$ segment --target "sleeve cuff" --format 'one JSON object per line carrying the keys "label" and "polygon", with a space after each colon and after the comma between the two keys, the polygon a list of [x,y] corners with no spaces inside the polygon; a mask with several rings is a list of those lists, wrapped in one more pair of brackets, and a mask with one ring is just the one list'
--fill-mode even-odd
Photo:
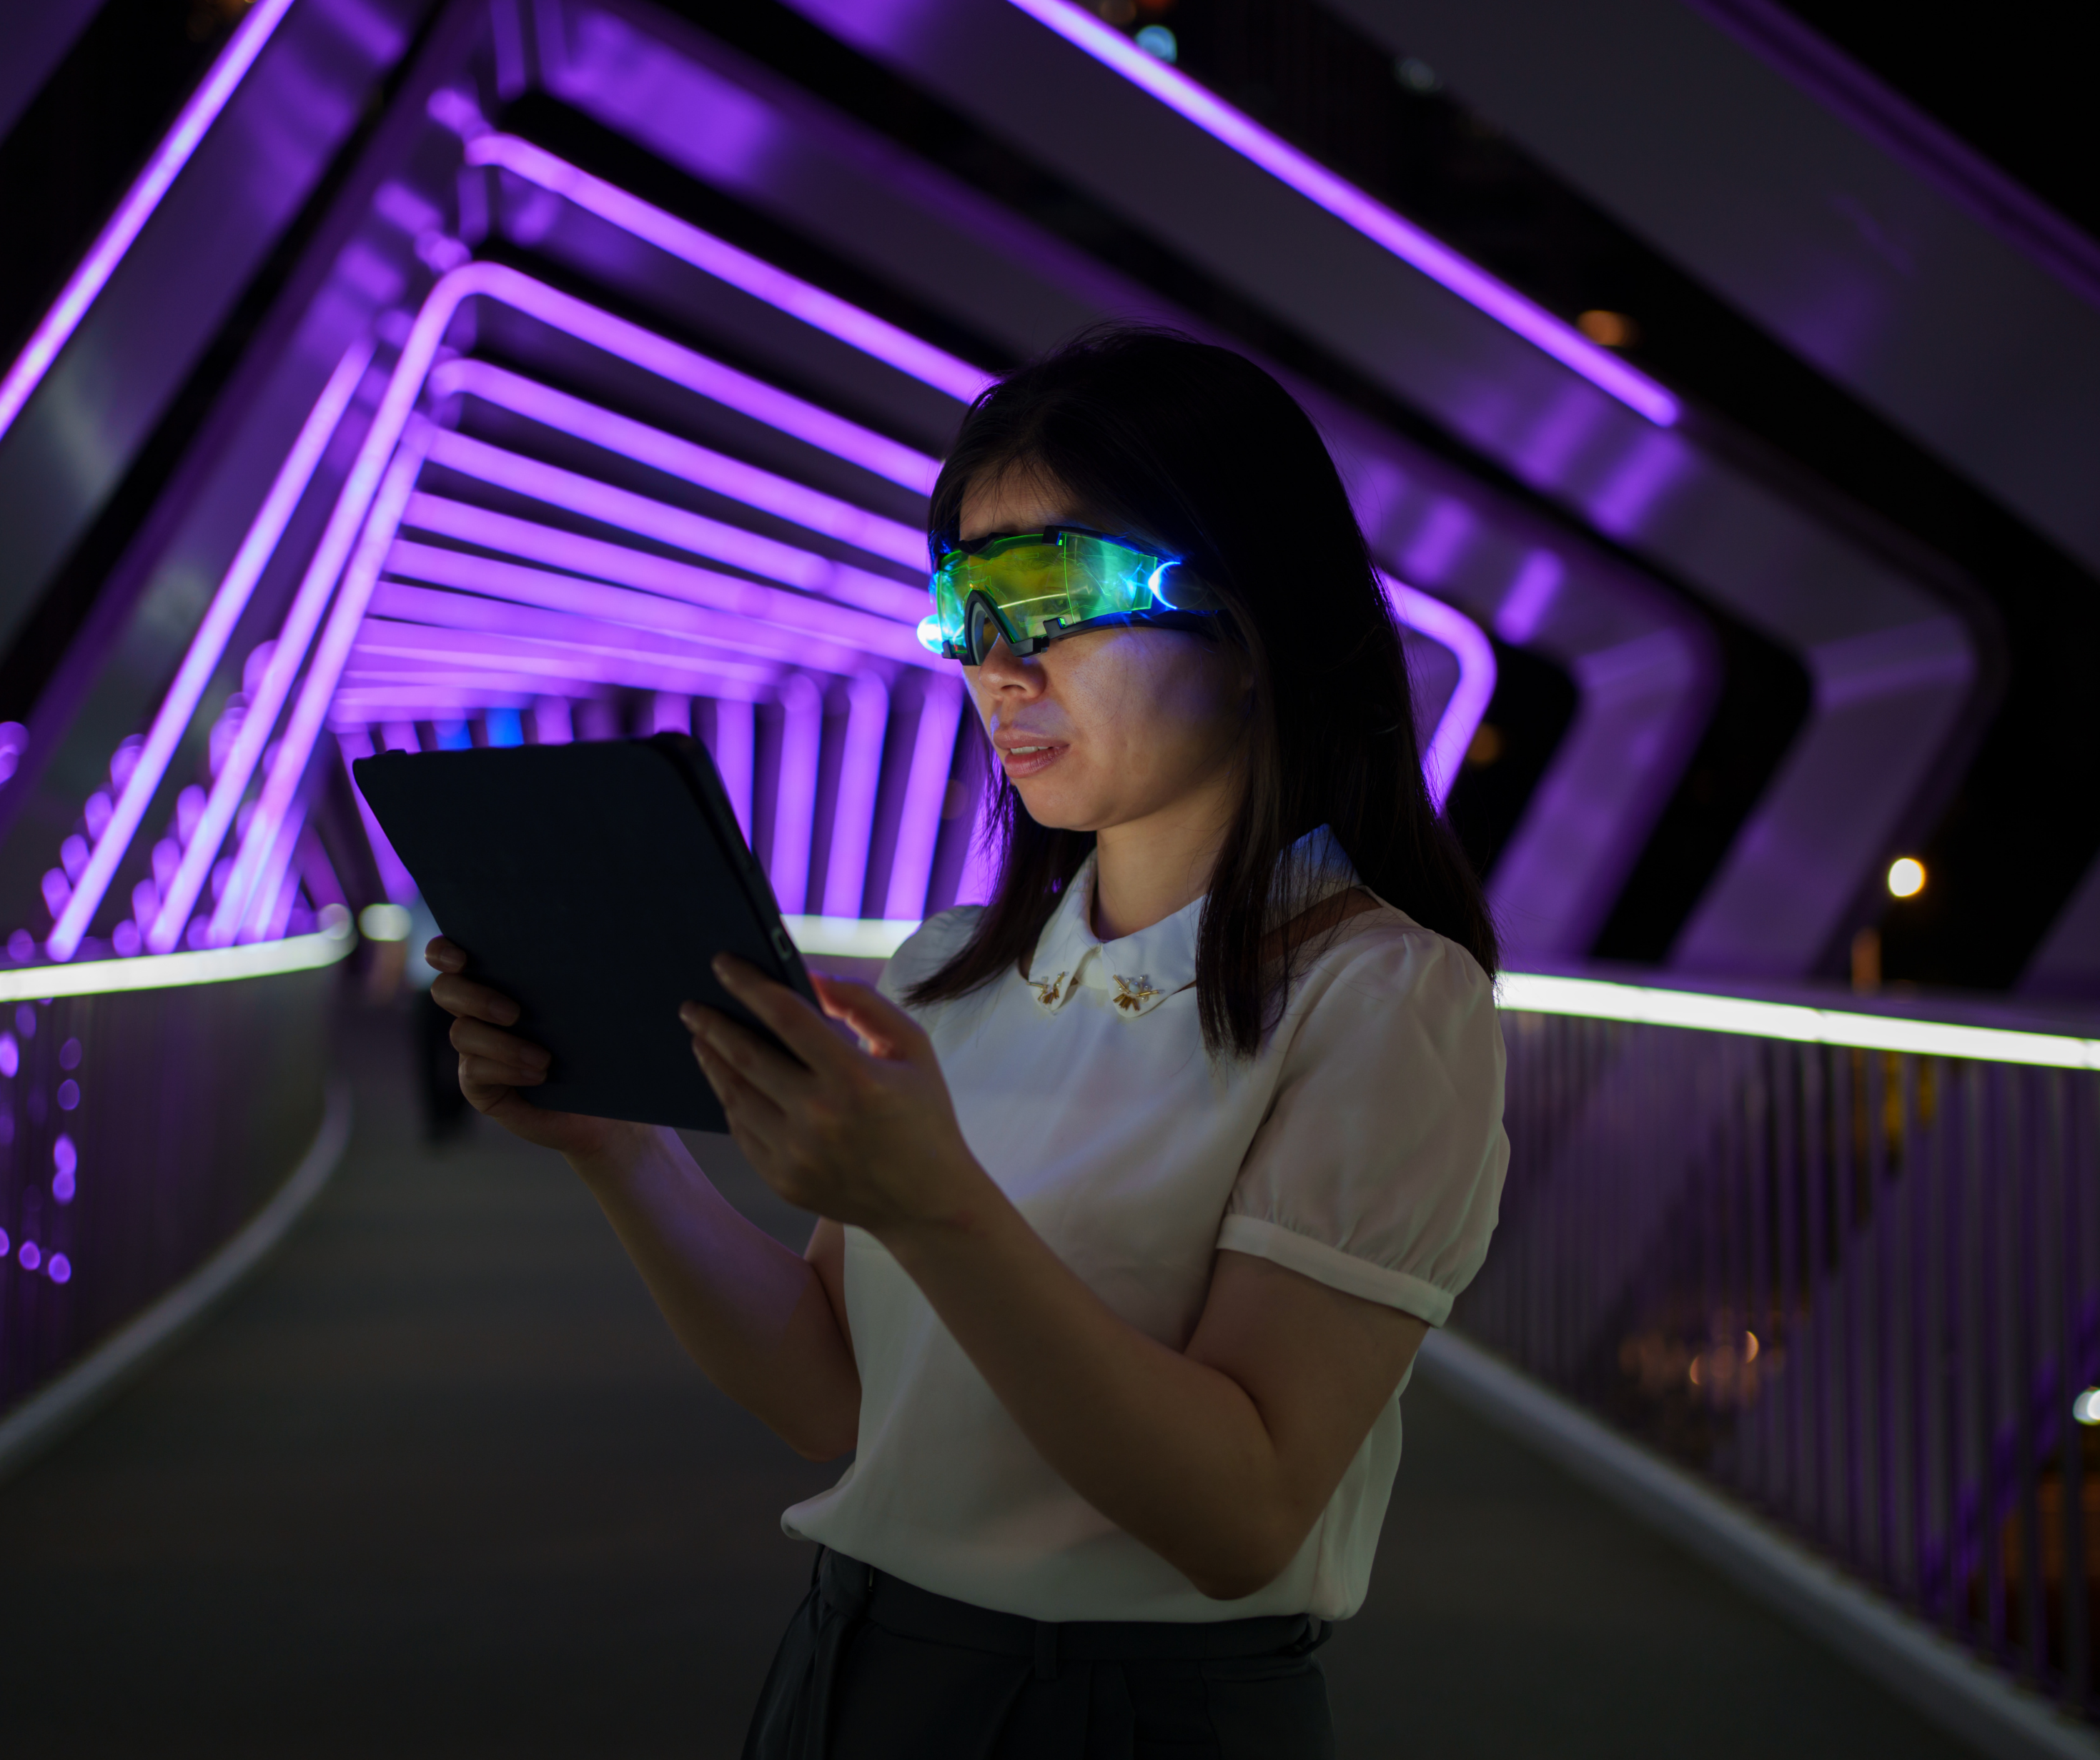
{"label": "sleeve cuff", "polygon": [[1343,1292],[1401,1309],[1434,1326],[1442,1326],[1449,1318],[1454,1296],[1419,1277],[1380,1266],[1274,1223],[1241,1214],[1229,1214],[1224,1219],[1216,1247],[1264,1258]]}

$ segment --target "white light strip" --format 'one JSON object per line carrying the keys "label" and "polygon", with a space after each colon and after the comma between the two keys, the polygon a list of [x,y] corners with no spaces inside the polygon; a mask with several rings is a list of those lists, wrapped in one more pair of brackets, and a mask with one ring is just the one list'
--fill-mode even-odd
{"label": "white light strip", "polygon": [[916,919],[866,919],[832,916],[784,915],[782,920],[802,953],[844,957],[886,959],[921,926]]}
{"label": "white light strip", "polygon": [[[1503,1010],[1614,1020],[1789,1041],[2047,1067],[2100,1070],[2100,1040],[1876,1015],[1578,978],[1505,971],[1497,981],[1498,1003]],[[920,926],[911,920],[790,916],[783,920],[804,954],[886,959]]]}
{"label": "white light strip", "polygon": [[44,965],[0,971],[0,1003],[182,987],[279,975],[326,966],[343,958],[355,944],[346,921],[336,930],[232,947],[126,958],[97,959],[66,965]]}
{"label": "white light strip", "polygon": [[1616,1020],[1797,1042],[2058,1068],[2100,1069],[2100,1040],[1863,1014],[1578,978],[1505,972],[1498,981],[1498,1001],[1505,1010]]}

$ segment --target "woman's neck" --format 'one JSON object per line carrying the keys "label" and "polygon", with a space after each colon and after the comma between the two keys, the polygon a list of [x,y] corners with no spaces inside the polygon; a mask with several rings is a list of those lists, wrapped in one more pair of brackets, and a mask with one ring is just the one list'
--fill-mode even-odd
{"label": "woman's neck", "polygon": [[1102,829],[1096,834],[1096,863],[1092,913],[1095,935],[1105,942],[1134,934],[1175,913],[1207,891],[1238,801],[1237,778],[1224,778],[1219,786],[1202,790],[1142,820]]}

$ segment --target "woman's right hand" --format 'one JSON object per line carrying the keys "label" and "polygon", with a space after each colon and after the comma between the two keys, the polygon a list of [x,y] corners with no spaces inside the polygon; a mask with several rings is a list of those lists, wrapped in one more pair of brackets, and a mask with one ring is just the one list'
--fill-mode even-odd
{"label": "woman's right hand", "polygon": [[469,961],[465,949],[440,936],[428,943],[424,957],[438,974],[430,988],[434,1001],[455,1018],[449,1037],[459,1057],[459,1078],[462,1093],[473,1107],[522,1139],[577,1159],[595,1160],[626,1148],[638,1149],[654,1131],[646,1125],[544,1109],[533,1104],[525,1092],[545,1081],[551,1060],[545,1049],[507,1030],[521,1018],[516,1001],[463,975]]}

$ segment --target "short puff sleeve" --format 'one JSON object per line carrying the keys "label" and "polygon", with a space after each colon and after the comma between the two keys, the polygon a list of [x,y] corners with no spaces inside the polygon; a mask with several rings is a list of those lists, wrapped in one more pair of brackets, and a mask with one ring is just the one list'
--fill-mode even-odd
{"label": "short puff sleeve", "polygon": [[1316,963],[1282,1029],[1295,1032],[1284,1057],[1273,1102],[1245,1158],[1219,1234],[1218,1247],[1265,1258],[1331,1287],[1440,1324],[1482,1263],[1495,1222],[1509,1151],[1502,1123],[1504,1052],[1490,981],[1463,948],[1392,913],[1378,913],[1353,920],[1356,929]]}

